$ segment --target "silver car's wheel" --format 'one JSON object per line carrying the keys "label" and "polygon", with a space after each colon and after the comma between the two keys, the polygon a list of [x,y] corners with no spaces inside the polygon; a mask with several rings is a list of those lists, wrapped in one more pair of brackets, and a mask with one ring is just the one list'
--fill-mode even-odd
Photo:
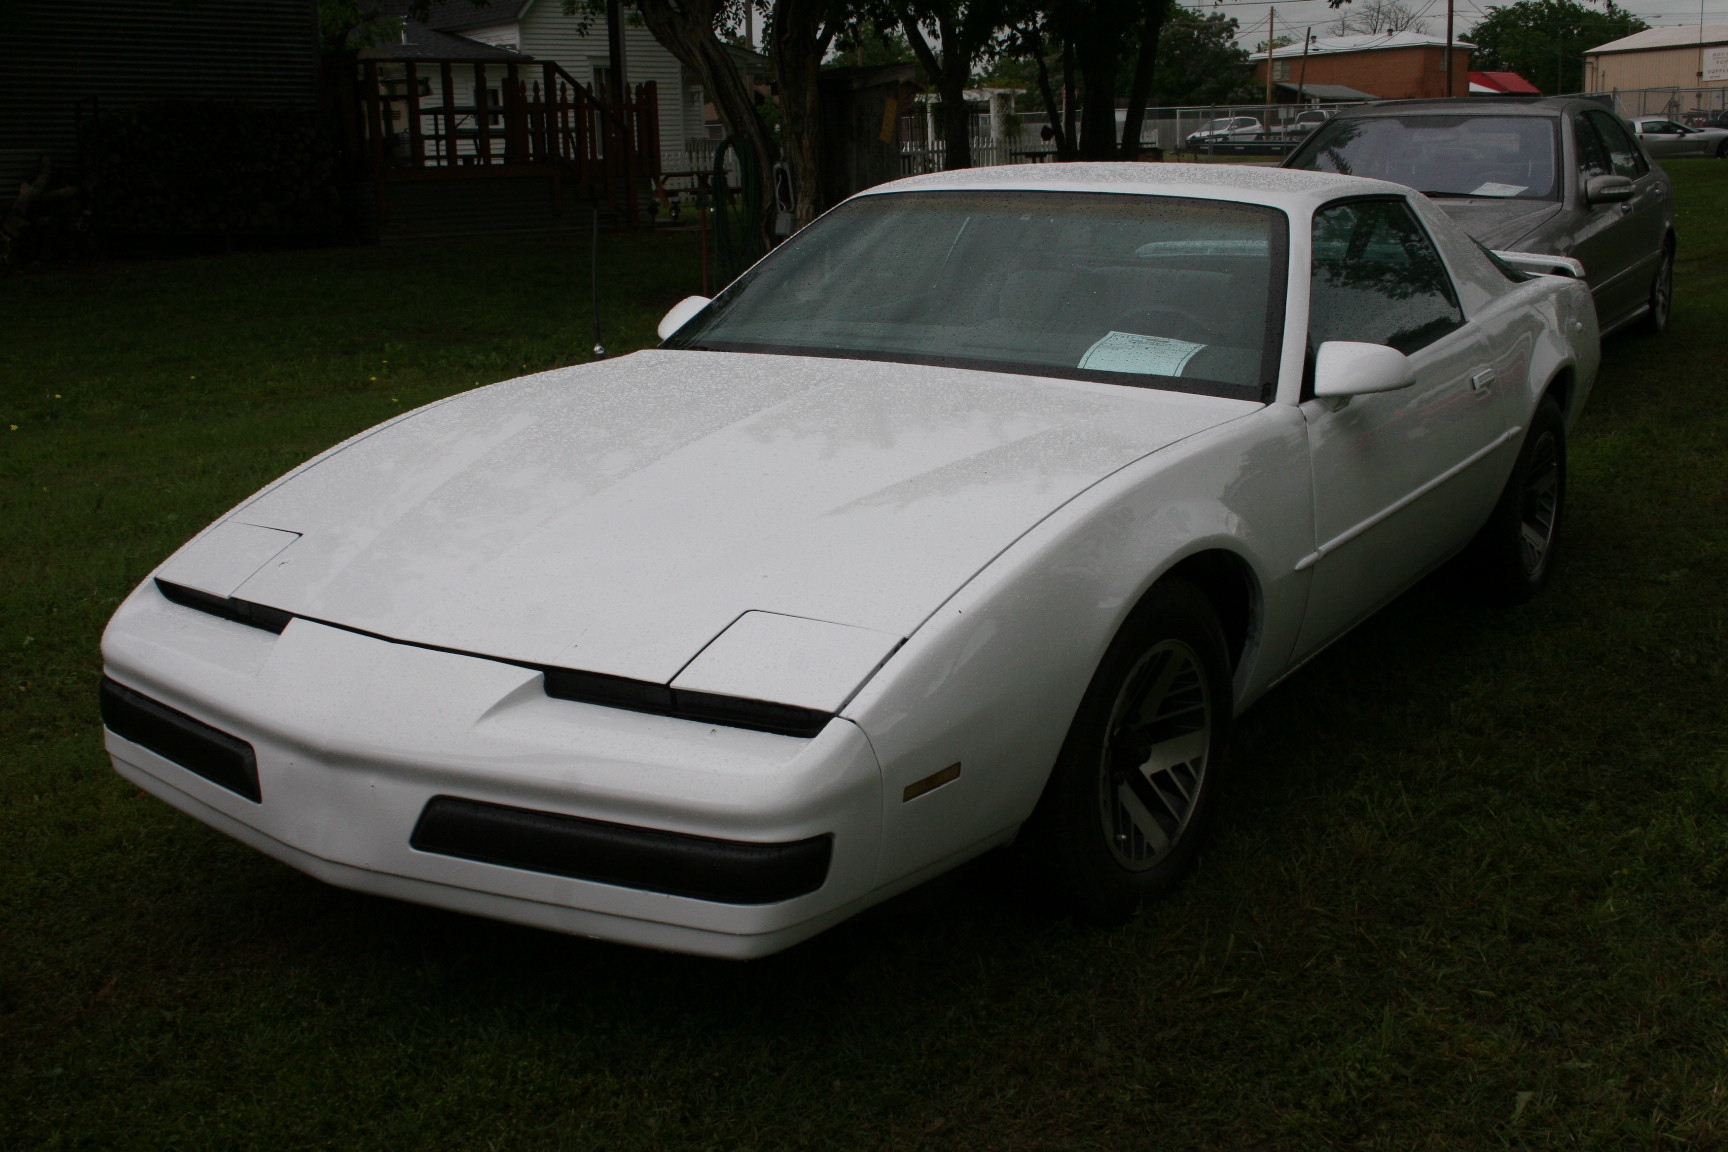
{"label": "silver car's wheel", "polygon": [[1204,785],[1211,737],[1213,703],[1199,655],[1186,642],[1165,639],[1142,655],[1122,682],[1110,714],[1102,744],[1098,776],[1100,821],[1107,848],[1122,867],[1137,872],[1152,868],[1168,857],[1188,828]]}
{"label": "silver car's wheel", "polygon": [[1228,647],[1217,614],[1207,596],[1186,582],[1168,581],[1154,587],[1129,616],[1106,651],[1081,702],[1037,809],[1023,830],[1022,843],[1061,911],[1087,922],[1112,925],[1129,918],[1143,899],[1169,889],[1193,864],[1211,812],[1225,758],[1232,713]]}
{"label": "silver car's wheel", "polygon": [[1653,280],[1648,301],[1648,309],[1641,325],[1644,332],[1649,335],[1660,335],[1666,331],[1670,321],[1674,290],[1674,252],[1671,245],[1665,245]]}

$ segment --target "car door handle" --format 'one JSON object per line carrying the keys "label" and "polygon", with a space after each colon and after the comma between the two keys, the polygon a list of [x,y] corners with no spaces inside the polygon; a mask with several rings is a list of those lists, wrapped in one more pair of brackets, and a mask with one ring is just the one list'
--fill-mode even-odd
{"label": "car door handle", "polygon": [[1497,381],[1497,373],[1491,369],[1485,369],[1474,374],[1470,379],[1472,391],[1476,393],[1486,393]]}
{"label": "car door handle", "polygon": [[1633,205],[1629,202],[1624,202],[1619,205],[1619,210],[1622,215],[1630,214],[1633,210]]}

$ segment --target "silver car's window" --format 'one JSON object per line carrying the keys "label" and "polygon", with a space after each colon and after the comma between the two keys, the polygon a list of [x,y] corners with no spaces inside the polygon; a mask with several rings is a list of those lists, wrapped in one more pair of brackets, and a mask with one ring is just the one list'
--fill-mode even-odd
{"label": "silver car's window", "polygon": [[1546,200],[1558,199],[1556,122],[1552,117],[1461,114],[1334,118],[1321,128],[1292,158],[1290,167],[1384,179],[1407,185],[1432,196]]}
{"label": "silver car's window", "polygon": [[1444,264],[1406,205],[1396,200],[1349,201],[1320,211],[1314,219],[1309,338],[1313,348],[1330,339],[1387,345],[1409,354],[1462,325],[1463,317]]}
{"label": "silver car's window", "polygon": [[1275,209],[1253,205],[1165,196],[1007,191],[887,193],[850,200],[783,244],[670,339],[666,346],[942,364],[1260,399],[1270,394],[1283,315],[1286,217]]}
{"label": "silver car's window", "polygon": [[1585,114],[1588,120],[1596,126],[1607,149],[1613,173],[1635,179],[1648,171],[1642,156],[1624,126],[1619,120],[1605,112],[1590,111]]}

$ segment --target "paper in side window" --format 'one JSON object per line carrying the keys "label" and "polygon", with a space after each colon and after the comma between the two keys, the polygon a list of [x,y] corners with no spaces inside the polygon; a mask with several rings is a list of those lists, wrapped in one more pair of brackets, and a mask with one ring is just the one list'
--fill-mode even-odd
{"label": "paper in side window", "polygon": [[1100,371],[1179,377],[1188,361],[1207,345],[1170,338],[1112,331],[1088,348],[1078,363],[1079,368]]}

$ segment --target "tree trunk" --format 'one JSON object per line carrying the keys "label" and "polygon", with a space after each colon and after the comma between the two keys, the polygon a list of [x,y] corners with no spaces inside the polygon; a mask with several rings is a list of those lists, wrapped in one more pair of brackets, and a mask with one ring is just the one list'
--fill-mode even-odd
{"label": "tree trunk", "polygon": [[[772,168],[780,153],[774,139],[756,106],[755,94],[715,33],[714,24],[719,5],[712,0],[684,0],[676,5],[669,0],[637,0],[637,8],[654,38],[700,79],[706,95],[711,99],[730,132],[749,142],[759,166],[759,187],[772,189]],[[761,225],[765,237],[772,223],[773,204],[771,196],[766,198]]]}
{"label": "tree trunk", "polygon": [[[777,0],[770,32],[770,47],[778,78],[783,127],[784,154],[791,174],[795,202],[793,216],[794,230],[810,223],[825,207],[822,183],[822,129],[818,74],[829,38],[821,28],[822,4],[817,0]],[[771,180],[765,187],[774,188]]]}
{"label": "tree trunk", "polygon": [[1066,158],[1068,142],[1062,121],[1061,110],[1052,87],[1044,52],[1042,33],[1035,32],[1029,36],[1022,34],[1032,46],[1036,67],[1039,92],[1047,113],[1047,123],[1051,132],[1051,140],[1058,159]]}
{"label": "tree trunk", "polygon": [[1073,159],[1077,153],[1076,142],[1076,117],[1077,91],[1075,81],[1075,55],[1071,39],[1064,37],[1061,58],[1063,98],[1063,135],[1066,146],[1057,159]]}
{"label": "tree trunk", "polygon": [[1132,78],[1121,139],[1121,152],[1123,159],[1137,160],[1141,150],[1140,139],[1155,72],[1156,59],[1161,32],[1169,10],[1168,3],[1159,3],[1147,16],[1142,31],[1139,49]]}
{"label": "tree trunk", "polygon": [[1119,153],[1115,120],[1114,94],[1119,52],[1119,46],[1098,35],[1085,37],[1076,49],[1076,60],[1084,85],[1085,97],[1082,109],[1079,153],[1082,160],[1114,160]]}
{"label": "tree trunk", "polygon": [[914,54],[940,98],[940,117],[944,138],[944,170],[966,169],[972,166],[969,131],[970,118],[964,97],[966,82],[969,78],[971,54],[962,42],[957,30],[946,20],[938,20],[938,30],[943,48],[943,57],[938,59],[909,10],[903,4],[895,10]]}

